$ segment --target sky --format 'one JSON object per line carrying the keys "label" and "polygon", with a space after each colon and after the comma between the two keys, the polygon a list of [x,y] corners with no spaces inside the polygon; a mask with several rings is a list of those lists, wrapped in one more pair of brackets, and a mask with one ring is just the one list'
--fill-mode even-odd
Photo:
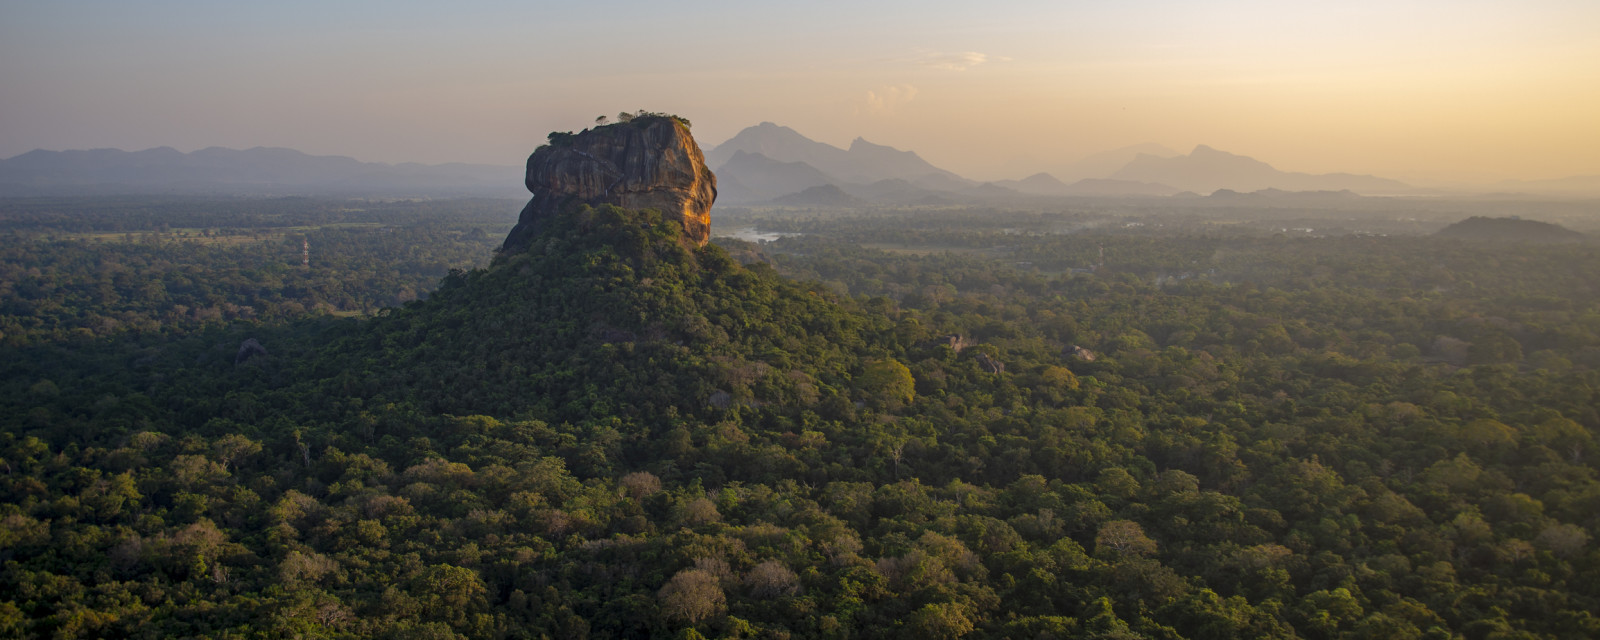
{"label": "sky", "polygon": [[936,165],[975,179],[1019,178],[1040,171],[1061,171],[1088,154],[1144,142],[1186,151],[1199,144],[1251,156],[1288,171],[1367,173],[1416,181],[1526,179],[1600,174],[1600,1],[1588,0],[1322,2],[1189,0],[918,2],[553,2],[531,1],[386,2],[0,0],[0,159],[35,149],[274,146],[382,162],[520,164],[551,130],[580,130],[600,115],[643,109],[684,115],[706,149],[763,120],[783,124],[819,141],[846,147],[854,137],[915,151]]}

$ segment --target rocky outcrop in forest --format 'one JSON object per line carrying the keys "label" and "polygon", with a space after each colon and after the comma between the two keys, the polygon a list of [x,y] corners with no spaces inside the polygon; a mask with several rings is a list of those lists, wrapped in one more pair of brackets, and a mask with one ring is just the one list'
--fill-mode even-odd
{"label": "rocky outcrop in forest", "polygon": [[655,209],[684,224],[684,241],[703,247],[710,237],[710,209],[717,195],[715,175],[708,168],[686,122],[676,117],[651,115],[575,133],[552,133],[548,144],[538,148],[528,159],[525,183],[533,196],[504,243],[504,252],[525,251],[544,224],[571,206],[611,204],[627,209]]}

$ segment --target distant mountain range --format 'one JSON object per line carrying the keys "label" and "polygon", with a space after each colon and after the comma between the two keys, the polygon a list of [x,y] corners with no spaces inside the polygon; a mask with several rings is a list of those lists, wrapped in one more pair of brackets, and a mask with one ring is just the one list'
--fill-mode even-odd
{"label": "distant mountain range", "polygon": [[1095,153],[1058,168],[1054,175],[1066,182],[1074,182],[1085,179],[1106,179],[1141,155],[1148,155],[1165,158],[1181,155],[1180,152],[1155,143],[1143,143]]}
{"label": "distant mountain range", "polygon": [[[1258,160],[1202,145],[1183,155],[1156,144],[1143,144],[1097,153],[1060,168],[1061,174],[1038,173],[1019,180],[976,182],[932,164],[915,153],[855,138],[847,149],[812,140],[790,128],[764,121],[705,151],[706,162],[718,176],[719,204],[734,205],[956,204],[1026,202],[1055,198],[1166,197],[1227,192],[1348,192],[1367,196],[1430,193],[1395,180],[1367,175],[1286,173]],[[452,163],[438,165],[369,163],[342,156],[315,156],[284,148],[229,149],[214,147],[187,153],[162,147],[132,152],[110,149],[63,151],[35,150],[0,162],[0,197],[114,194],[319,195],[402,197],[474,196],[524,198],[522,167]],[[1567,197],[1600,195],[1600,176],[1579,176],[1554,180],[1506,181],[1489,187],[1510,198],[1528,195]],[[786,198],[823,185],[832,188]]]}
{"label": "distant mountain range", "polygon": [[[774,203],[792,205],[842,201],[835,197],[786,197],[824,186],[833,187],[853,201],[898,204],[937,204],[1019,199],[1040,196],[1169,196],[1182,190],[1163,185],[1087,178],[1068,185],[1043,172],[1020,181],[975,182],[933,165],[911,151],[904,151],[856,138],[847,150],[812,140],[790,128],[767,122],[744,129],[730,139],[706,152],[707,162],[718,175],[719,201],[726,204]],[[1081,165],[1110,171],[1117,168],[1108,164],[1117,158],[1130,159],[1142,152],[1162,149],[1156,145],[1141,145],[1087,157]],[[811,191],[811,196],[832,191]]]}
{"label": "distant mountain range", "polygon": [[290,149],[258,147],[244,150],[213,147],[185,153],[166,147],[131,152],[113,149],[55,151],[35,150],[0,162],[0,196],[31,196],[154,193],[170,194],[289,195],[477,196],[524,197],[521,167],[453,163],[440,165],[368,163],[341,156],[314,156]]}
{"label": "distant mountain range", "polygon": [[833,186],[839,181],[804,161],[781,161],[760,153],[737,150],[721,164],[710,165],[717,176],[718,200],[724,202],[758,202],[789,194],[793,194],[817,186]]}
{"label": "distant mountain range", "polygon": [[1273,189],[1292,191],[1334,191],[1347,190],[1369,195],[1380,195],[1413,192],[1414,188],[1401,182],[1372,176],[1341,173],[1329,174],[1313,174],[1284,172],[1253,158],[1217,150],[1201,144],[1187,155],[1166,158],[1142,153],[1109,177],[1117,180],[1168,185],[1180,190],[1207,193],[1222,189],[1245,192]]}
{"label": "distant mountain range", "polygon": [[[980,184],[930,164],[913,152],[875,144],[857,137],[847,150],[812,140],[790,128],[766,122],[742,130],[733,138],[705,152],[707,162],[718,176],[719,202],[741,204],[766,202],[821,186],[833,186],[852,198],[904,201],[904,196],[919,200],[935,192],[964,191]],[[787,203],[812,202],[814,198],[790,198]],[[823,200],[839,201],[832,197]]]}
{"label": "distant mountain range", "polygon": [[706,162],[714,169],[725,166],[739,153],[761,156],[782,162],[801,162],[837,180],[847,183],[866,184],[886,179],[918,179],[934,177],[969,185],[975,183],[928,163],[915,153],[872,143],[857,137],[847,150],[809,139],[792,129],[768,121],[743,130],[727,141],[706,152]]}
{"label": "distant mountain range", "polygon": [[792,206],[828,206],[832,207],[857,205],[863,203],[860,199],[846,193],[835,185],[826,184],[807,188],[799,192],[776,198],[772,201],[774,204]]}
{"label": "distant mountain range", "polygon": [[1185,156],[1155,144],[1137,145],[1094,154],[1066,168],[1072,175],[1086,176],[1069,183],[1045,172],[1022,179],[979,183],[935,166],[914,153],[872,143],[857,137],[847,150],[812,140],[790,128],[766,122],[747,128],[706,153],[707,162],[719,176],[719,202],[727,204],[795,204],[820,200],[816,198],[784,198],[816,187],[831,186],[857,201],[902,204],[1021,200],[1043,197],[1166,197],[1187,193],[1207,194],[1217,191],[1254,192],[1263,190],[1341,192],[1377,195],[1412,193],[1418,191],[1402,182],[1365,175],[1295,173],[1279,171],[1267,163],[1201,145]]}

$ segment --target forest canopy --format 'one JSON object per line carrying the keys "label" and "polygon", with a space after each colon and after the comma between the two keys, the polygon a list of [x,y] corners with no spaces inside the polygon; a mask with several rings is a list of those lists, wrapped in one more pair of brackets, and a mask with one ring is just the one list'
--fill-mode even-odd
{"label": "forest canopy", "polygon": [[[1080,233],[1046,232],[1093,214],[918,212],[836,217],[750,212],[741,221],[804,235],[686,249],[660,215],[605,207],[574,212],[524,254],[492,256],[516,203],[393,204],[352,213],[332,201],[265,203],[12,203],[4,213],[4,336],[0,357],[0,635],[32,637],[348,637],[1467,638],[1600,636],[1600,479],[1600,256],[1591,244],[1481,246],[1441,237],[1318,236],[1109,225]],[[320,253],[301,267],[302,238]]]}

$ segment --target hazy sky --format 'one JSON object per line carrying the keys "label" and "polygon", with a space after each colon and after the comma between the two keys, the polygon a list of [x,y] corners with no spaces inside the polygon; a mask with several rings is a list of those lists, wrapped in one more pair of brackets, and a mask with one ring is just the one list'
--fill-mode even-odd
{"label": "hazy sky", "polygon": [[1449,175],[1532,178],[1600,173],[1600,0],[1241,2],[1125,0],[1114,2],[758,2],[299,2],[0,0],[0,158],[36,149],[280,146],[375,161],[520,163],[550,130],[582,129],[598,115],[645,109],[688,116],[706,148],[761,120],[786,124],[817,140],[843,146],[855,137],[917,151],[935,164],[978,179],[1013,178],[1056,167],[1098,151],[1149,141],[1186,151],[1197,143],[1256,157],[1289,171],[1373,173],[1402,178]]}

